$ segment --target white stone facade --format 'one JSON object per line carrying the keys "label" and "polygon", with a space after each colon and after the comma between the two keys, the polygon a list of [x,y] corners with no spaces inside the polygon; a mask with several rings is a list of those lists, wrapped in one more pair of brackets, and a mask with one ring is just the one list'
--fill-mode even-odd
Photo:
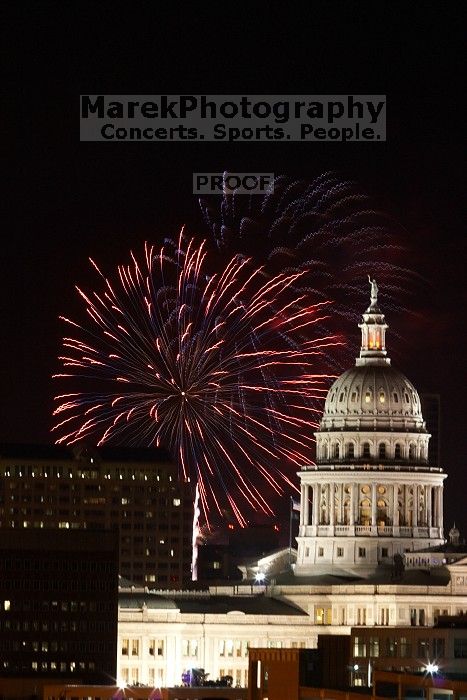
{"label": "white stone facade", "polygon": [[[346,585],[294,585],[255,587],[260,593],[290,603],[303,611],[304,615],[246,615],[235,611],[240,597],[251,595],[251,586],[238,586],[234,588],[212,589],[210,596],[205,596],[206,612],[214,602],[217,594],[231,595],[232,611],[226,614],[198,613],[184,613],[179,610],[120,608],[118,634],[118,676],[129,683],[145,683],[156,686],[180,684],[182,672],[193,667],[203,667],[214,679],[226,674],[234,676],[234,683],[244,687],[247,682],[248,659],[247,654],[248,647],[316,648],[319,634],[349,634],[352,626],[432,626],[439,615],[467,614],[467,558],[449,567],[452,581],[447,585],[376,585],[372,584]],[[172,600],[177,604],[177,596],[174,592]]]}
{"label": "white stone facade", "polygon": [[362,345],[355,367],[347,371],[336,380],[328,392],[320,428],[316,433],[317,463],[300,472],[301,494],[301,513],[295,574],[300,577],[321,574],[365,575],[392,564],[394,555],[443,544],[443,483],[446,476],[440,468],[428,466],[428,444],[430,436],[427,432],[418,395],[410,381],[390,365],[385,344],[386,323],[374,293],[360,325],[362,333]]}

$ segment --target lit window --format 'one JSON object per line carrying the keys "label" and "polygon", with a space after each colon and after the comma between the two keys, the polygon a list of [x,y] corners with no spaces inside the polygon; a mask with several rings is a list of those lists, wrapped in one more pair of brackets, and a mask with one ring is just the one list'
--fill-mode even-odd
{"label": "lit window", "polygon": [[369,391],[368,390],[365,394],[365,403],[370,403],[371,399],[371,392]]}
{"label": "lit window", "polygon": [[4,602],[4,606],[3,606],[5,611],[9,611],[11,608],[11,604],[9,600],[5,600]]}
{"label": "lit window", "polygon": [[177,507],[180,506],[181,502],[181,499],[179,498],[174,498],[173,501],[173,506]]}
{"label": "lit window", "polygon": [[234,644],[233,640],[222,640],[220,643],[220,656],[227,656],[232,657],[233,655],[234,648]]}
{"label": "lit window", "polygon": [[352,392],[351,397],[351,401],[354,402],[355,402],[357,397],[357,393],[356,392]]}
{"label": "lit window", "polygon": [[153,656],[158,656],[163,657],[164,653],[164,641],[162,640],[158,640],[152,639],[154,640],[150,640],[149,647],[149,654]]}
{"label": "lit window", "polygon": [[355,637],[354,640],[354,656],[357,657],[365,657],[367,652],[366,651],[366,639],[363,637]]}
{"label": "lit window", "polygon": [[379,394],[379,399],[380,403],[384,403],[385,401],[385,395],[384,391],[381,391]]}
{"label": "lit window", "polygon": [[332,608],[315,607],[315,624],[322,625],[332,624]]}

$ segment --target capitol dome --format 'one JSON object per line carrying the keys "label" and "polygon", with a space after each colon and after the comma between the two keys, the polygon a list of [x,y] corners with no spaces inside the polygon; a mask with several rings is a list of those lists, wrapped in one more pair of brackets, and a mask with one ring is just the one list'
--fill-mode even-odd
{"label": "capitol dome", "polygon": [[385,339],[387,324],[377,302],[377,286],[373,280],[370,306],[364,312],[360,327],[362,336],[360,352],[353,367],[342,374],[331,387],[327,395],[319,430],[316,434],[317,446],[317,459],[326,461],[332,459],[342,461],[349,457],[382,462],[392,458],[408,460],[414,464],[427,463],[429,435],[422,415],[420,398],[413,384],[399,371],[391,366],[391,361],[387,354]]}
{"label": "capitol dome", "polygon": [[422,416],[420,399],[414,386],[402,373],[387,364],[364,364],[348,370],[337,379],[331,387],[326,398],[321,426],[321,430],[351,427],[361,427],[394,428],[425,432],[425,424]]}
{"label": "capitol dome", "polygon": [[371,289],[370,303],[359,325],[362,337],[360,352],[353,367],[336,379],[328,392],[320,425],[316,433],[316,463],[304,467],[299,474],[301,489],[301,512],[295,575],[302,576],[320,573],[344,573],[348,575],[374,573],[379,567],[392,565],[395,555],[401,556],[407,551],[436,546],[443,543],[443,482],[446,476],[440,467],[428,463],[429,434],[422,416],[420,398],[413,384],[399,371],[391,366],[385,343],[386,324],[384,315],[378,306],[376,281],[370,279]]}

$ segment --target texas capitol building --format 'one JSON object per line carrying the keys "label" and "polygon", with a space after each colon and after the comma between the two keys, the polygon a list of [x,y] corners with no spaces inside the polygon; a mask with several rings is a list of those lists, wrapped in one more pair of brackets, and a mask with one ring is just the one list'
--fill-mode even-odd
{"label": "texas capitol building", "polygon": [[[431,645],[428,628],[433,627],[441,616],[467,614],[467,547],[460,543],[459,532],[453,527],[446,542],[443,527],[443,484],[447,474],[428,462],[429,435],[421,410],[420,398],[414,385],[390,364],[385,339],[387,324],[378,303],[376,282],[371,280],[371,298],[360,325],[362,340],[355,366],[342,374],[329,389],[320,426],[316,433],[317,461],[299,472],[301,495],[300,523],[296,551],[280,550],[242,567],[244,580],[236,585],[213,586],[204,591],[174,591],[133,587],[123,581],[120,589],[117,674],[123,682],[165,686],[181,684],[181,673],[191,668],[204,668],[212,679],[231,674],[235,685],[247,685],[248,647],[292,648],[317,647],[318,634],[350,635],[352,627],[371,628],[381,636],[385,628],[426,628],[423,643],[412,650],[411,664],[420,671],[436,651]],[[467,656],[467,641],[460,638],[451,655],[462,664]],[[408,667],[400,647],[391,663],[396,671]],[[382,654],[383,645],[367,645]]]}

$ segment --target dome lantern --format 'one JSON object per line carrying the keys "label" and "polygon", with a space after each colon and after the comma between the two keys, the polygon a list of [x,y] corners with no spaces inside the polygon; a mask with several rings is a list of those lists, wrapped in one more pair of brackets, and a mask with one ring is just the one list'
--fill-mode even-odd
{"label": "dome lantern", "polygon": [[385,332],[388,327],[385,321],[384,314],[381,313],[377,301],[378,288],[375,280],[368,276],[371,287],[370,300],[370,304],[363,315],[362,322],[359,326],[361,330],[362,336],[360,356],[356,361],[357,366],[369,364],[390,364],[390,359],[388,358],[385,343]]}

